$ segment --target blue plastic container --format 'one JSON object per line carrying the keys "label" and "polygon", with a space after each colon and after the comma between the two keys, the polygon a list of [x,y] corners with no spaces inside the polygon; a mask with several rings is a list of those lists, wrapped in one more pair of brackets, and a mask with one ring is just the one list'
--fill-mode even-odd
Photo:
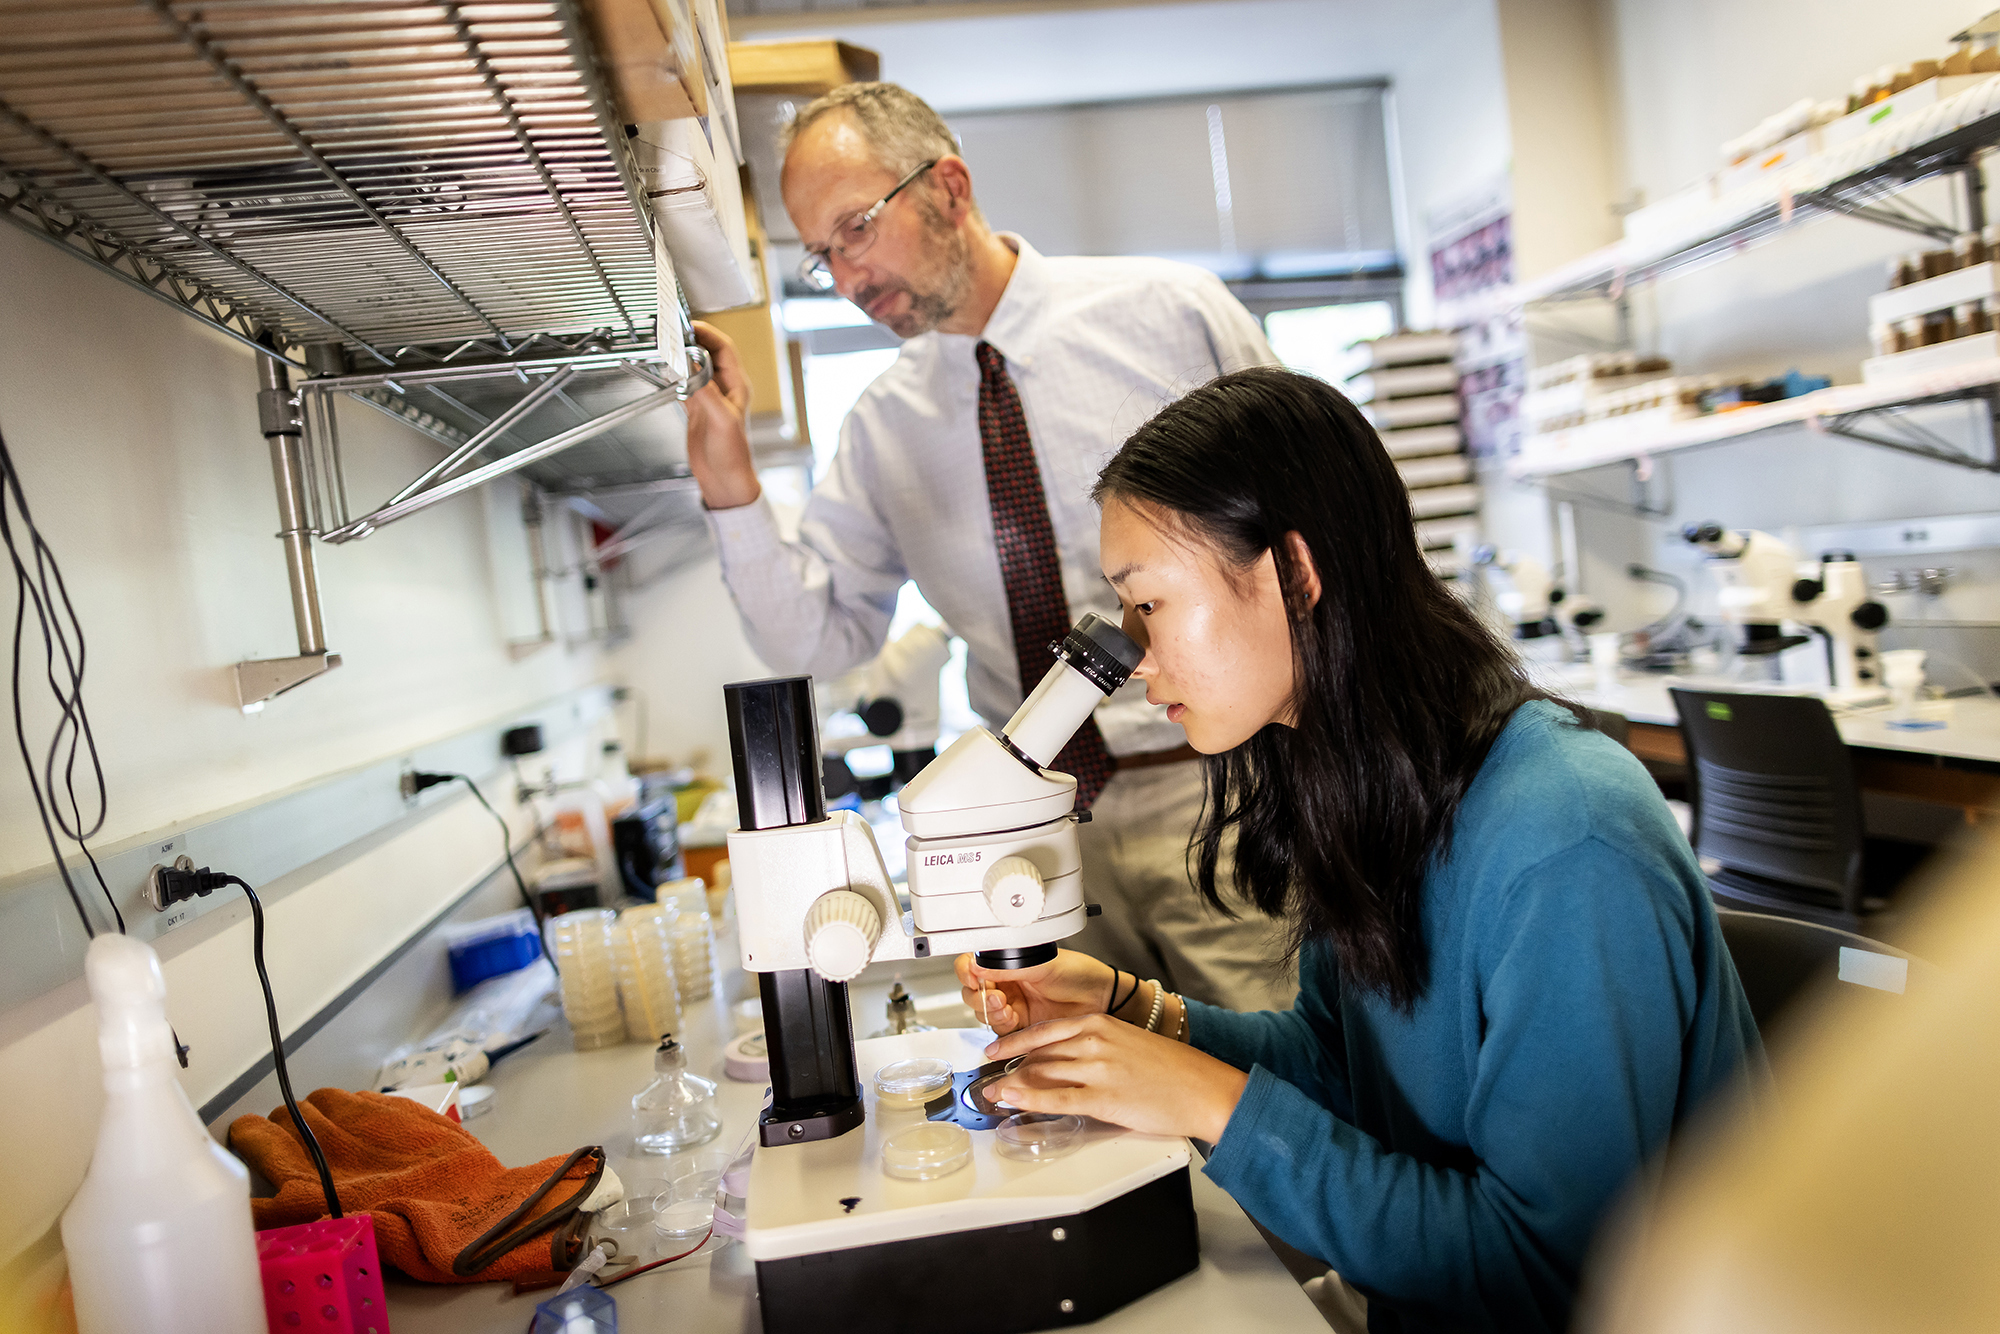
{"label": "blue plastic container", "polygon": [[526,908],[496,917],[444,928],[442,934],[447,947],[449,964],[455,991],[462,993],[481,982],[525,967],[539,956],[539,942],[532,914]]}
{"label": "blue plastic container", "polygon": [[617,1319],[615,1301],[609,1294],[587,1284],[538,1304],[529,1334],[581,1334],[586,1330],[593,1334],[617,1334]]}

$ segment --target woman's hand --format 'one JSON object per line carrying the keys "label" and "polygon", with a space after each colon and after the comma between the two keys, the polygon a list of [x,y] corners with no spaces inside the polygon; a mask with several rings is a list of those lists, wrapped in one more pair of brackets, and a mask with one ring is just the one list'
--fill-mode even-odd
{"label": "woman's hand", "polygon": [[[1055,959],[1030,968],[1011,970],[980,969],[971,954],[957,956],[956,967],[965,1004],[996,1034],[1005,1034],[1048,1019],[1103,1013],[1110,1001],[1115,972],[1110,966],[1079,952],[1059,950]],[[1122,974],[1126,988],[1137,983],[1131,974]]]}
{"label": "woman's hand", "polygon": [[987,1088],[988,1097],[1024,1111],[1087,1115],[1138,1131],[1219,1141],[1248,1081],[1246,1074],[1188,1045],[1101,1014],[1047,1020],[997,1039],[985,1050],[989,1059],[1027,1058],[1015,1071]]}

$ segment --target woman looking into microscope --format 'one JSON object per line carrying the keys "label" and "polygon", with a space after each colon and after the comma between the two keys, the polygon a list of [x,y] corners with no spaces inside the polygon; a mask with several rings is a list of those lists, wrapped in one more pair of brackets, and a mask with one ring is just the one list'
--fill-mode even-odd
{"label": "woman looking into microscope", "polygon": [[1371,1330],[1563,1329],[1592,1234],[1615,1195],[1697,1104],[1763,1055],[1695,858],[1636,759],[1529,684],[1515,658],[1432,572],[1416,543],[1407,493],[1376,434],[1340,393],[1311,377],[1265,367],[1221,377],[1166,408],[1128,440],[1099,476],[1102,566],[1146,655],[1135,673],[1205,756],[1209,801],[1190,845],[1198,889],[1225,912],[1217,865],[1232,834],[1236,889],[1287,928],[1273,954],[1297,957],[1302,990],[1291,1011],[1241,1014],[1186,1000],[1076,952],[1016,973],[957,963],[967,1002],[1000,1034],[988,1055],[1029,1058],[992,1095],[1022,1110],[1086,1114],[1127,1127],[1212,1141],[1205,1172],[1266,1226],[1367,1295]]}

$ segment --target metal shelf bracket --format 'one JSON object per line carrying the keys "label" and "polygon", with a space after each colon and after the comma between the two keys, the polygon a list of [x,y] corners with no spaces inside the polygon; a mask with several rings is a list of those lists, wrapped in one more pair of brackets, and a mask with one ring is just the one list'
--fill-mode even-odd
{"label": "metal shelf bracket", "polygon": [[[1808,419],[1808,426],[1823,433],[1942,463],[1990,473],[2000,473],[2000,386],[1986,385],[1969,390],[1833,417]],[[1911,409],[1953,402],[1978,402],[1985,406],[1980,416],[1985,425],[1986,451],[1983,458],[1958,449],[1947,439],[1907,415]]]}

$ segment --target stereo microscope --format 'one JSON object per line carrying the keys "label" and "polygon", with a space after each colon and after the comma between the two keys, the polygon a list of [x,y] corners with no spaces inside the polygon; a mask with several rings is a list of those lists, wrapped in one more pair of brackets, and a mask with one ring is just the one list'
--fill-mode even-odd
{"label": "stereo microscope", "polygon": [[1851,552],[1826,552],[1817,563],[1801,563],[1795,551],[1780,539],[1759,531],[1734,531],[1711,523],[1687,526],[1683,539],[1704,551],[1720,586],[1719,600],[1724,620],[1743,633],[1736,651],[1746,655],[1771,655],[1807,642],[1809,636],[1784,632],[1783,623],[1788,620],[1810,627],[1825,639],[1828,687],[1815,692],[1832,703],[1854,708],[1887,701],[1878,668],[1878,633],[1888,620],[1887,610],[1871,596],[1864,569]]}
{"label": "stereo microscope", "polygon": [[746,1199],[744,1246],[756,1264],[765,1334],[856,1328],[915,1331],[966,1318],[994,1334],[1090,1322],[1198,1265],[1187,1142],[1069,1117],[1036,1117],[990,1101],[981,1091],[1008,1068],[985,1060],[986,1029],[947,1029],[854,1041],[846,986],[870,963],[971,951],[984,969],[1024,968],[1046,961],[1085,923],[1074,777],[1046,768],[1102,699],[1124,684],[1144,652],[1111,621],[1091,613],[1053,648],[1058,660],[1003,729],[965,732],[901,791],[899,807],[907,835],[909,908],[903,908],[868,825],[857,812],[825,810],[811,678],[783,678],[725,686],[741,828],[728,836],[744,969],[758,974],[771,1068],[771,1100],[761,1117]]}

